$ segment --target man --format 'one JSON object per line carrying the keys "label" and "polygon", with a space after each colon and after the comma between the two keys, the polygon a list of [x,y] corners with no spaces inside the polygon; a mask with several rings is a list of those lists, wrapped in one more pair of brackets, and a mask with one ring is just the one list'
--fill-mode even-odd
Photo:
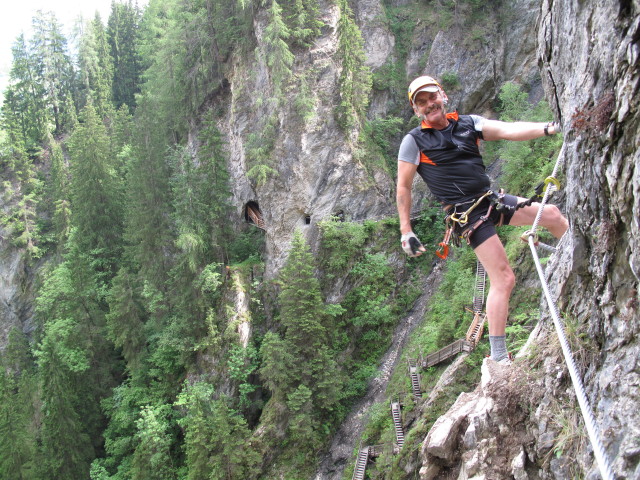
{"label": "man", "polygon": [[[479,140],[510,140],[523,141],[557,133],[557,125],[550,123],[516,122],[510,123],[487,119],[474,115],[460,115],[446,112],[447,95],[436,80],[428,76],[421,76],[414,80],[409,86],[409,99],[415,114],[422,120],[421,125],[408,133],[401,142],[398,157],[397,204],[400,221],[402,247],[409,256],[419,256],[426,250],[412,231],[410,217],[412,184],[416,172],[423,178],[432,193],[443,205],[448,214],[453,213],[459,218],[489,190],[490,184],[478,147]],[[468,222],[458,228],[467,229],[468,241],[489,277],[490,285],[486,304],[492,359],[503,364],[510,363],[505,342],[505,331],[510,296],[515,283],[515,278],[495,229],[502,215],[502,224],[518,225],[532,225],[540,205],[536,203],[517,209],[515,205],[526,200],[510,195],[494,196],[483,199],[468,215]],[[568,222],[555,205],[546,205],[539,223],[547,229],[559,239],[568,228]]]}

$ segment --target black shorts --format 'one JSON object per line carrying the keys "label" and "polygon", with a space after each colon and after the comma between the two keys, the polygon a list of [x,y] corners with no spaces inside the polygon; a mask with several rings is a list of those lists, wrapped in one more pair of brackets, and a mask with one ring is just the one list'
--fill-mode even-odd
{"label": "black shorts", "polygon": [[[484,222],[473,232],[469,238],[469,242],[472,248],[476,248],[488,239],[497,233],[495,225],[499,224],[501,215],[503,215],[502,225],[508,225],[515,211],[518,200],[516,196],[505,194],[502,201],[506,207],[498,210],[494,207],[491,211],[489,218]],[[485,199],[470,213],[468,223],[462,228],[463,230],[469,226],[474,225],[480,218],[486,214],[490,204],[489,200]],[[456,207],[457,213],[463,213],[469,208],[469,204]]]}

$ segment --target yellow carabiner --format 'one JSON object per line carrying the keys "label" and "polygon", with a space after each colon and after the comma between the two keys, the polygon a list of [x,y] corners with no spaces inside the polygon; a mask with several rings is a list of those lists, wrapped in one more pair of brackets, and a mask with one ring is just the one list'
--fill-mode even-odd
{"label": "yellow carabiner", "polygon": [[464,212],[464,213],[457,215],[459,214],[454,213],[450,215],[451,222],[452,221],[458,223],[461,225],[465,225],[468,221],[468,212]]}
{"label": "yellow carabiner", "polygon": [[555,185],[556,189],[556,190],[560,190],[561,186],[560,183],[555,177],[549,176],[544,181],[544,185],[545,189],[548,185],[548,184],[552,183]]}

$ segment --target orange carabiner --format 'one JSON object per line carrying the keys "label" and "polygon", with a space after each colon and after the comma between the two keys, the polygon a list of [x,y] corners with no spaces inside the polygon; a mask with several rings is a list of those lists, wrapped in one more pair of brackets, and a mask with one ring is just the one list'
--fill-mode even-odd
{"label": "orange carabiner", "polygon": [[449,246],[444,242],[440,242],[439,245],[440,248],[436,251],[436,255],[443,260],[447,258],[449,251]]}

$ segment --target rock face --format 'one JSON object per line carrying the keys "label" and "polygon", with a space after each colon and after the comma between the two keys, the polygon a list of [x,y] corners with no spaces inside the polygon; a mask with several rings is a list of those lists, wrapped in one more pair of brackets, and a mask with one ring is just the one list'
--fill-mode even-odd
{"label": "rock face", "polygon": [[[564,167],[566,212],[572,226],[546,268],[550,289],[566,319],[586,334],[576,352],[586,390],[606,454],[616,478],[640,478],[640,413],[638,409],[640,376],[639,308],[640,256],[640,139],[638,109],[640,41],[640,2],[588,2],[572,0],[564,2],[543,2],[538,29],[538,54],[542,67],[542,82],[565,131],[565,144],[559,160]],[[454,474],[460,479],[472,478],[600,478],[579,414],[563,358],[552,345],[556,334],[549,325],[541,325],[532,336],[530,347],[539,352],[505,372],[483,367],[483,384],[475,392],[461,395],[450,411],[434,425],[423,443],[421,479]],[[529,388],[523,397],[518,380]],[[504,416],[500,404],[512,404]],[[583,436],[580,446],[570,444],[579,436]]]}
{"label": "rock face", "polygon": [[[269,73],[258,47],[255,58],[238,58],[230,79],[230,110],[221,129],[229,140],[230,165],[235,205],[240,219],[246,202],[253,201],[259,204],[266,224],[267,258],[267,276],[273,276],[284,262],[294,230],[301,229],[314,249],[318,235],[316,222],[342,211],[346,219],[359,220],[395,215],[395,186],[393,178],[380,170],[367,169],[367,159],[357,160],[355,141],[340,129],[335,119],[335,111],[338,105],[338,79],[341,67],[337,55],[339,10],[335,2],[321,2],[323,33],[307,51],[297,53],[293,68],[294,74],[305,75],[312,88],[308,100],[314,113],[306,122],[296,114],[292,99],[287,104],[278,107],[257,100],[262,97],[249,92],[269,92],[271,88]],[[428,73],[438,76],[448,71],[458,71],[459,86],[450,92],[451,107],[477,113],[490,112],[490,105],[502,84],[510,80],[534,83],[539,76],[535,58],[535,39],[531,34],[538,12],[535,0],[520,0],[509,5],[510,23],[494,30],[474,43],[461,47],[462,38],[469,33],[458,29],[436,33],[420,24],[414,33],[406,67],[409,77]],[[362,33],[367,65],[374,70],[396,59],[395,40],[387,25],[382,0],[360,0],[349,3]],[[278,173],[259,185],[247,179],[247,145],[249,136],[273,113],[277,116],[277,136],[273,150],[275,162],[272,166]],[[388,92],[373,93],[371,116],[388,115]],[[254,25],[258,43],[263,38],[268,19],[266,13],[257,15]],[[416,190],[414,204],[419,205],[426,194],[424,188]],[[406,116],[412,114],[407,103]]]}
{"label": "rock face", "polygon": [[640,325],[638,284],[640,279],[640,136],[638,88],[640,84],[640,2],[634,1],[588,2],[568,1],[543,3],[538,36],[538,53],[543,65],[543,82],[556,102],[555,107],[567,133],[563,160],[566,174],[567,205],[571,226],[570,242],[558,258],[551,281],[555,285],[561,308],[586,325],[591,339],[601,348],[597,361],[591,365],[585,375],[593,408],[603,434],[603,443],[613,462],[614,470],[628,478],[640,478],[640,414],[638,410],[640,373],[638,332]]}
{"label": "rock face", "polygon": [[4,349],[11,329],[16,328],[26,333],[34,329],[33,320],[34,311],[33,298],[33,286],[34,278],[32,271],[22,251],[11,246],[9,239],[12,235],[0,227],[0,286],[0,350]]}

